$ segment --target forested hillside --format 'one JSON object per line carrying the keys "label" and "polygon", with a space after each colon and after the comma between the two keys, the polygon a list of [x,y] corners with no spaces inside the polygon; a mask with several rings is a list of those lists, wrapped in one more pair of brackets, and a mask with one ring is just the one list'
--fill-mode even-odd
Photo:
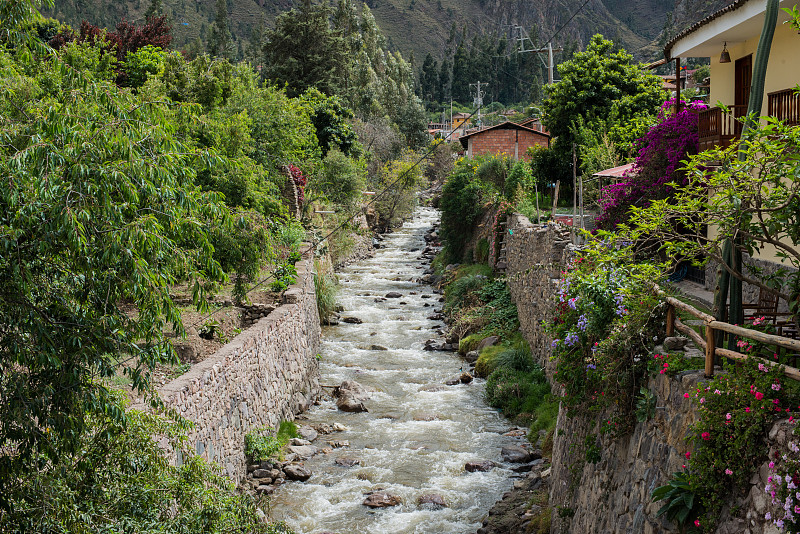
{"label": "forested hillside", "polygon": [[[593,34],[602,33],[633,53],[636,58],[646,60],[659,56],[661,50],[653,44],[666,27],[681,29],[700,15],[731,2],[728,0],[589,0],[541,0],[537,1],[511,0],[366,0],[388,42],[389,48],[399,50],[408,58],[413,54],[418,67],[428,52],[437,60],[444,56],[453,24],[459,34],[465,28],[469,38],[481,34],[492,35],[494,40],[518,38],[513,26],[520,25],[526,29],[535,45],[541,45],[563,25],[570,21],[554,39],[554,45],[562,45],[569,49],[583,48]],[[272,27],[277,14],[303,3],[299,0],[223,0],[235,46],[233,52],[240,58],[248,55],[248,46],[261,37],[261,28]],[[77,27],[84,19],[99,26],[112,26],[124,17],[132,21],[143,20],[152,0],[56,0],[55,7],[44,12]],[[217,0],[157,0],[172,22],[175,48],[201,48],[207,43],[217,11]]]}

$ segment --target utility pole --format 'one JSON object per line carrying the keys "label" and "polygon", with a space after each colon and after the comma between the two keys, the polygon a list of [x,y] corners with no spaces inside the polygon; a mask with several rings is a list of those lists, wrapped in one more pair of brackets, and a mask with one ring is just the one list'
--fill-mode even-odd
{"label": "utility pole", "polygon": [[476,91],[474,99],[474,105],[477,109],[478,119],[477,118],[479,127],[482,125],[481,117],[483,116],[481,111],[483,103],[483,96],[485,96],[485,92],[482,92],[481,87],[482,82],[478,81],[478,82],[474,84],[470,84],[470,88],[476,87]]}
{"label": "utility pole", "polygon": [[546,47],[534,49],[535,48],[526,48],[525,41],[532,43],[525,30],[522,26],[515,26],[519,34],[518,40],[519,44],[519,53],[523,53],[532,52],[537,54],[542,54],[546,52],[548,55],[548,59],[545,63],[545,66],[548,70],[548,84],[551,85],[554,83],[554,59],[553,52],[563,51],[563,48],[553,48],[551,42],[548,43]]}

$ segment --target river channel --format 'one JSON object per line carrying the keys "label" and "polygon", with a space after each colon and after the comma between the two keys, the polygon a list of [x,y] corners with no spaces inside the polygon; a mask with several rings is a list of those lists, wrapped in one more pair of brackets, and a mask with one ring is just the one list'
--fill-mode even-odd
{"label": "river channel", "polygon": [[[299,534],[330,532],[338,534],[475,533],[488,509],[511,487],[510,472],[500,461],[500,447],[519,443],[518,438],[503,435],[511,424],[484,403],[482,379],[467,385],[443,386],[446,379],[459,375],[463,362],[456,353],[423,351],[425,340],[438,337],[434,332],[443,322],[427,318],[443,305],[431,287],[414,282],[422,275],[420,255],[425,246],[424,234],[437,221],[438,213],[430,208],[418,208],[412,220],[388,236],[373,257],[351,265],[339,273],[340,287],[338,301],[344,308],[343,317],[357,317],[363,323],[324,327],[321,354],[321,384],[336,385],[347,379],[355,380],[372,391],[367,413],[343,413],[328,396],[306,414],[304,424],[339,423],[348,429],[319,437],[314,444],[323,448],[328,440],[349,441],[349,445],[312,458],[304,463],[314,474],[306,483],[291,482],[280,486],[272,498],[270,509],[272,519],[283,519]],[[373,510],[363,505],[364,494],[378,489],[402,498],[402,505]],[[487,472],[466,473],[464,463],[474,460],[493,460],[499,466]],[[419,496],[435,493],[443,497],[448,507],[435,509],[417,504]],[[343,467],[335,463],[336,458],[358,459],[359,465]],[[389,291],[402,293],[402,298],[381,300]],[[389,350],[374,350],[375,345]]]}

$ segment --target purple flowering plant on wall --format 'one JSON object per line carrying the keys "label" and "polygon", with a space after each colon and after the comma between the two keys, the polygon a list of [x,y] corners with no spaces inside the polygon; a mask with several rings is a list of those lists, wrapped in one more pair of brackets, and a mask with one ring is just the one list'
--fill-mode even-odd
{"label": "purple flowering plant on wall", "polygon": [[635,146],[638,155],[632,168],[620,182],[606,186],[601,191],[598,201],[601,207],[601,212],[597,219],[598,228],[612,230],[627,220],[629,210],[632,206],[647,207],[654,200],[667,198],[674,192],[671,183],[684,185],[687,177],[681,170],[688,155],[697,154],[699,141],[698,132],[698,111],[707,108],[703,102],[681,103],[680,111],[674,112],[675,100],[669,100],[662,105],[657,124],[648,130],[644,136],[636,141]]}

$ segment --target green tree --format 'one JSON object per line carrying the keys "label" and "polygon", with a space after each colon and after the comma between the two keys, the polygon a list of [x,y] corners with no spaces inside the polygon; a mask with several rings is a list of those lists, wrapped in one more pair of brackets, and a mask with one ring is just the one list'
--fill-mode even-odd
{"label": "green tree", "polygon": [[[58,61],[42,62],[32,67],[38,78],[26,78],[7,56],[0,54],[0,77],[10,82],[0,85],[5,119],[0,130],[0,173],[4,178],[0,192],[0,345],[0,508],[12,505],[8,500],[19,481],[38,465],[59,464],[63,455],[77,452],[92,417],[108,417],[124,424],[125,412],[103,384],[123,363],[135,389],[147,394],[151,389],[149,374],[157,363],[178,361],[163,331],[170,328],[181,336],[180,309],[170,296],[170,285],[182,279],[192,283],[194,304],[203,309],[210,285],[222,279],[223,273],[214,258],[205,228],[223,214],[219,195],[202,193],[193,183],[195,167],[216,162],[216,158],[179,142],[163,105],[142,102],[129,92],[119,92],[113,84],[78,79]],[[139,313],[130,316],[126,306],[133,306]]]}
{"label": "green tree", "polygon": [[311,0],[304,0],[300,7],[281,14],[276,19],[274,29],[268,32],[264,51],[266,60],[265,77],[281,86],[286,85],[289,96],[296,96],[313,87],[328,95],[335,94],[339,84],[335,74],[342,71],[341,65],[347,63],[348,57],[344,40],[332,29],[329,21],[330,9],[327,3],[312,5]]}
{"label": "green tree", "polygon": [[655,116],[666,96],[662,88],[662,81],[658,76],[645,72],[642,67],[632,62],[633,56],[621,49],[615,50],[614,43],[598,34],[592,37],[585,51],[576,53],[571,59],[559,65],[558,70],[561,80],[548,88],[547,95],[542,104],[544,112],[543,123],[549,132],[565,147],[570,147],[574,139],[573,125],[579,117],[592,129],[603,123],[610,132],[612,125],[623,124],[642,115]]}
{"label": "green tree", "polygon": [[209,52],[213,57],[231,58],[231,52],[232,38],[229,27],[228,22],[227,4],[226,0],[216,0],[216,15],[211,27],[208,43]]}

